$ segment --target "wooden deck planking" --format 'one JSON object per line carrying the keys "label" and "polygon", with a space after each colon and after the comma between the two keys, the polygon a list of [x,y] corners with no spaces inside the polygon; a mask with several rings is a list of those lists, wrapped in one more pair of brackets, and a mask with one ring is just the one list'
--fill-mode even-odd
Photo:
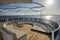
{"label": "wooden deck planking", "polygon": [[23,27],[20,28],[21,27],[17,27],[15,28],[15,25],[14,28],[16,29],[18,30],[19,29],[19,30],[27,33],[27,40],[50,40],[49,36],[51,35],[47,35],[43,34],[37,32],[31,31],[32,25],[24,24],[23,23]]}

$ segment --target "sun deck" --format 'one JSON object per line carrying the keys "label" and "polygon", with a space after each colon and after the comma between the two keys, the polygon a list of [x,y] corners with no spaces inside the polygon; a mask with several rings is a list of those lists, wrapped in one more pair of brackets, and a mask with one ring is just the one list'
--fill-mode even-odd
{"label": "sun deck", "polygon": [[48,34],[41,33],[34,31],[31,30],[32,26],[33,25],[27,24],[23,24],[23,27],[18,27],[14,26],[15,29],[25,32],[27,35],[27,40],[51,40],[51,36],[52,35]]}
{"label": "sun deck", "polygon": [[[23,27],[19,27],[14,25],[14,27],[17,31],[18,30],[25,32],[27,35],[27,40],[51,40],[51,35],[50,34],[46,34],[44,33],[38,32],[31,30],[32,26],[33,25],[27,24],[23,24],[22,23]],[[0,33],[0,40],[2,40],[2,37]]]}

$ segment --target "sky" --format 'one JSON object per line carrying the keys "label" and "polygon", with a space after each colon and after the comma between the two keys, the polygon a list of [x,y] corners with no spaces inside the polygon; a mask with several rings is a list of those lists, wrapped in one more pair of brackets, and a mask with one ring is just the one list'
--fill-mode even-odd
{"label": "sky", "polygon": [[[3,9],[4,10],[4,12],[0,12],[0,15],[12,15],[13,12],[13,15],[16,14],[18,15],[18,14],[27,14],[30,15],[31,14],[31,15],[33,14],[33,15],[36,14],[36,15],[39,15],[39,14],[41,15],[42,14],[42,15],[44,14],[44,15],[60,15],[60,0],[33,0],[33,2],[36,2],[41,4],[44,5],[44,8],[41,9],[44,9],[44,10],[40,11],[41,8],[37,8],[32,10],[36,10],[40,12],[35,12],[30,10],[30,9],[27,8],[17,8],[17,9],[4,9],[4,8],[16,8],[16,6],[20,6],[20,7],[35,7],[35,6],[41,6],[33,3],[31,4],[8,4],[8,5],[2,5],[2,6],[0,6],[0,9]],[[20,11],[20,10],[23,10],[23,11]],[[26,12],[24,10],[27,10]],[[29,11],[28,10],[29,10]],[[7,13],[8,12],[8,13]]]}

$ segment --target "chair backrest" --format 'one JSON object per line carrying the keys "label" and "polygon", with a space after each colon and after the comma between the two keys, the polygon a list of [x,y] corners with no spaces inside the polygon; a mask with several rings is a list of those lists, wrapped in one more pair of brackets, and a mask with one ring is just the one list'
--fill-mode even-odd
{"label": "chair backrest", "polygon": [[17,38],[15,34],[7,29],[3,26],[1,28],[3,39],[4,40],[17,40]]}

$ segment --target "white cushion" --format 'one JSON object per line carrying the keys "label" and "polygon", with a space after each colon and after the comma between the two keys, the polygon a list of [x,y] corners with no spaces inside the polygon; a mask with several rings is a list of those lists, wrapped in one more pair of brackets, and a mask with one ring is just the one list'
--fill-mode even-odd
{"label": "white cushion", "polygon": [[17,38],[17,39],[21,37],[26,35],[26,33],[18,30],[14,29],[13,24],[8,25],[8,27],[5,23],[4,26],[4,27],[10,31],[16,34]]}
{"label": "white cushion", "polygon": [[35,25],[31,28],[34,30],[46,32],[46,31],[41,28],[41,27]]}

